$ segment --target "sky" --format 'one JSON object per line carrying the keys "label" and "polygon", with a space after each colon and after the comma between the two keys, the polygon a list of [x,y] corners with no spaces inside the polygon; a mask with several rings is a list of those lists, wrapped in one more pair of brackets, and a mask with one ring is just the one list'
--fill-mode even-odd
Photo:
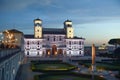
{"label": "sky", "polygon": [[68,19],[71,20],[72,20],[73,24],[74,31],[74,35],[85,38],[85,46],[88,46],[93,44],[94,43],[96,45],[102,45],[103,43],[107,44],[110,39],[115,38],[120,38],[120,0],[0,0],[0,31],[2,31],[7,29],[11,29],[15,28],[25,33],[23,34],[33,34],[34,29],[33,20],[37,18],[39,18],[43,20],[43,27],[52,28],[63,28],[63,22]]}

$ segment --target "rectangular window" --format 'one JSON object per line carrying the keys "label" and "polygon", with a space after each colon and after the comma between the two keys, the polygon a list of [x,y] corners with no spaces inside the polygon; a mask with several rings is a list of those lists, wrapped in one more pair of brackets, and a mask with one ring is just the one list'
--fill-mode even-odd
{"label": "rectangular window", "polygon": [[78,42],[74,41],[74,45],[75,44]]}
{"label": "rectangular window", "polygon": [[79,53],[81,56],[81,51]]}
{"label": "rectangular window", "polygon": [[47,39],[49,42],[49,37]]}
{"label": "rectangular window", "polygon": [[29,45],[29,41],[27,41],[27,45]]}
{"label": "rectangular window", "polygon": [[38,40],[37,45],[39,45],[39,41]]}
{"label": "rectangular window", "polygon": [[79,45],[81,45],[81,41],[79,41]]}
{"label": "rectangular window", "polygon": [[71,54],[71,51],[69,51],[69,54]]}
{"label": "rectangular window", "polygon": [[82,42],[82,45],[84,45],[84,42]]}
{"label": "rectangular window", "polygon": [[48,35],[47,40],[48,42],[50,39]]}
{"label": "rectangular window", "polygon": [[55,40],[55,35],[54,37],[54,42]]}
{"label": "rectangular window", "polygon": [[39,55],[39,52],[37,52],[37,55]]}
{"label": "rectangular window", "polygon": [[32,44],[34,44],[34,41],[32,41]]}
{"label": "rectangular window", "polygon": [[71,41],[69,41],[69,45],[71,45]]}
{"label": "rectangular window", "polygon": [[62,41],[61,35],[59,38],[60,41]]}
{"label": "rectangular window", "polygon": [[29,51],[27,51],[27,55],[29,55]]}

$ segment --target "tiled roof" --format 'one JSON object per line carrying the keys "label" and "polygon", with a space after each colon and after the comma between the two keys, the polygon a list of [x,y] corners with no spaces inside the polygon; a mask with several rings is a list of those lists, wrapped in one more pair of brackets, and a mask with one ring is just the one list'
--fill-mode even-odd
{"label": "tiled roof", "polygon": [[54,28],[43,28],[43,34],[66,34],[64,29]]}
{"label": "tiled roof", "polygon": [[74,39],[83,39],[85,38],[74,36],[73,40]]}
{"label": "tiled roof", "polygon": [[24,35],[25,38],[34,38],[34,35],[30,34],[28,35]]}
{"label": "tiled roof", "polygon": [[65,22],[72,22],[72,21],[67,19]]}
{"label": "tiled roof", "polygon": [[85,38],[75,36],[72,38],[65,38],[68,39],[81,39],[85,40]]}
{"label": "tiled roof", "polygon": [[[11,32],[16,33],[24,33],[20,31],[15,29],[10,29],[12,30],[8,30],[6,31],[13,33]],[[5,30],[4,32],[6,32]]]}
{"label": "tiled roof", "polygon": [[37,18],[38,19],[34,19],[34,21],[37,20],[43,21],[41,19]]}

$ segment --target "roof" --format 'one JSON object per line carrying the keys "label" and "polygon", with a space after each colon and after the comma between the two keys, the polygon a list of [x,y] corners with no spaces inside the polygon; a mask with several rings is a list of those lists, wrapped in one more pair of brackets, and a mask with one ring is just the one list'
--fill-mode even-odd
{"label": "roof", "polygon": [[34,21],[37,20],[43,21],[41,19],[37,18],[38,19],[34,19]]}
{"label": "roof", "polygon": [[75,36],[72,38],[66,38],[69,39],[81,39],[85,40],[85,38]]}
{"label": "roof", "polygon": [[25,38],[34,38],[34,35],[30,34],[28,35],[24,35]]}
{"label": "roof", "polygon": [[43,34],[64,34],[65,36],[66,33],[64,29],[54,28],[43,28]]}
{"label": "roof", "polygon": [[83,39],[85,38],[74,36],[73,40],[74,39]]}
{"label": "roof", "polygon": [[67,19],[65,22],[72,22],[72,21]]}
{"label": "roof", "polygon": [[[10,29],[12,30],[7,30],[8,32],[13,33],[24,33],[20,31],[15,29]],[[4,33],[6,32],[5,30]]]}

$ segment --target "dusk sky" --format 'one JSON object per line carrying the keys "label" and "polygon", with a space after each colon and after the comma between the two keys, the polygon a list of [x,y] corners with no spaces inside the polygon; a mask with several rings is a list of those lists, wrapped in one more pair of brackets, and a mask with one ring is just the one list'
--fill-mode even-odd
{"label": "dusk sky", "polygon": [[76,36],[83,37],[86,39],[85,44],[85,46],[90,45],[93,43],[97,44],[95,45],[100,45],[104,43],[107,43],[112,38],[120,38],[120,0],[0,0],[0,31],[2,31],[7,29],[11,29],[15,28],[25,33],[23,34],[33,34],[34,29],[33,24],[33,20],[37,18],[39,18],[43,20],[43,27],[52,28],[63,28],[63,22],[68,19],[72,20],[75,32],[74,32]]}

